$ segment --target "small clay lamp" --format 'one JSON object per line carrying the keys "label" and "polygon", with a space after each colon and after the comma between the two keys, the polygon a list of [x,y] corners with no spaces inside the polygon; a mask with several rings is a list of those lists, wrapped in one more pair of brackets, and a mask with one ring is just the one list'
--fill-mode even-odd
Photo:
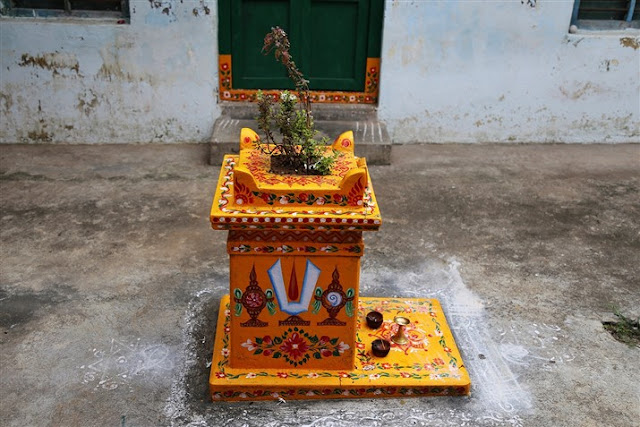
{"label": "small clay lamp", "polygon": [[377,339],[372,342],[372,352],[374,356],[379,357],[386,357],[390,350],[390,342],[385,340],[379,339]]}
{"label": "small clay lamp", "polygon": [[383,319],[383,315],[380,313],[376,311],[370,311],[366,316],[366,321],[369,328],[373,329],[377,329],[382,325]]}

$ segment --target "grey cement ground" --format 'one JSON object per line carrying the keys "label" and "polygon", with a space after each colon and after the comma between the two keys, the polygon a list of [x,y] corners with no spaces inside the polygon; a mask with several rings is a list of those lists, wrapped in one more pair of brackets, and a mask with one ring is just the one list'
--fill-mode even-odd
{"label": "grey cement ground", "polygon": [[283,425],[354,426],[439,425],[612,426],[640,425],[640,350],[617,342],[602,328],[601,321],[610,317],[612,304],[633,317],[640,315],[640,145],[398,146],[393,148],[393,165],[370,168],[384,220],[381,231],[367,234],[362,276],[362,295],[440,298],[472,378],[472,395],[467,398],[433,398],[243,403],[210,403],[207,394],[208,367],[219,298],[227,291],[228,271],[224,232],[210,230],[208,212],[219,168],[207,166],[208,145],[192,146],[0,146],[1,224],[0,352],[0,426],[123,426],[180,425],[276,426]]}

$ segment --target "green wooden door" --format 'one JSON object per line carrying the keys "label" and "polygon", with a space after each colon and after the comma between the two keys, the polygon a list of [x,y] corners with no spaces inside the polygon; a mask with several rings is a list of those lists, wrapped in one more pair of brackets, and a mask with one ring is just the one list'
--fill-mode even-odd
{"label": "green wooden door", "polygon": [[261,52],[264,37],[274,25],[283,28],[289,36],[294,60],[310,82],[311,90],[364,91],[366,57],[379,57],[383,1],[377,0],[220,0],[220,52],[231,54],[233,65],[233,87],[239,89],[275,89],[292,88],[283,66],[276,61],[273,56],[264,56]]}

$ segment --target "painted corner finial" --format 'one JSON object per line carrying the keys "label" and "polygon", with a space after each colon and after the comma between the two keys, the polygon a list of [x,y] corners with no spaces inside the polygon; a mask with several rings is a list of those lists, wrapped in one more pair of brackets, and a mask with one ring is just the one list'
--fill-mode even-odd
{"label": "painted corner finial", "polygon": [[240,150],[253,149],[255,141],[259,140],[260,138],[258,134],[250,128],[242,128],[240,134]]}

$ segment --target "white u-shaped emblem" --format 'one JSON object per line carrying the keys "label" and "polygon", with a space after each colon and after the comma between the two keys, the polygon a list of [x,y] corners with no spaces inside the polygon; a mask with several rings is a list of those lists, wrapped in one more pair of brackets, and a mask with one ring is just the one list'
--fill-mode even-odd
{"label": "white u-shaped emblem", "polygon": [[288,293],[285,287],[281,264],[281,260],[279,259],[268,269],[268,274],[272,285],[275,291],[276,297],[281,311],[292,315],[296,315],[303,312],[308,311],[310,302],[313,295],[313,291],[320,275],[321,270],[307,259],[306,263],[302,289],[300,293],[300,298],[296,301],[289,301]]}

